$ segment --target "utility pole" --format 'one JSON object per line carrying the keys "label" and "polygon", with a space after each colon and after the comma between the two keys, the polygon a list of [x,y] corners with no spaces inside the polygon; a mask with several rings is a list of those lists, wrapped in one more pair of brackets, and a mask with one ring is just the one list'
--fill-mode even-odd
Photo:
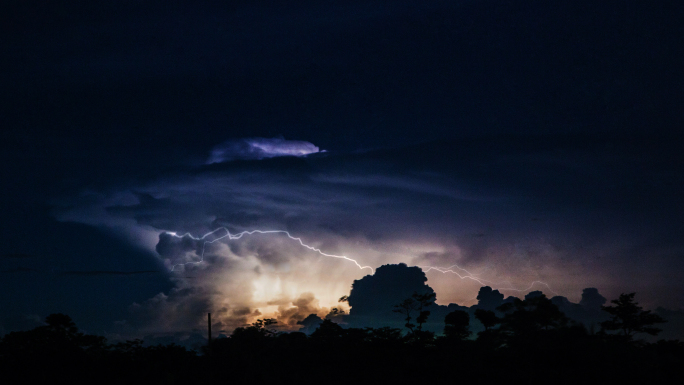
{"label": "utility pole", "polygon": [[211,326],[211,313],[208,313],[208,344],[211,344],[212,337]]}

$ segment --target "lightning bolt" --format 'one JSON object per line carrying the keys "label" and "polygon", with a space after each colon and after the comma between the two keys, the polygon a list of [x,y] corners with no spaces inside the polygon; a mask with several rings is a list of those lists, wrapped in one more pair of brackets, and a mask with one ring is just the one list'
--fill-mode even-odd
{"label": "lightning bolt", "polygon": [[[551,292],[556,295],[558,295],[547,283],[540,281],[534,281],[526,288],[522,289],[518,289],[511,287],[500,287],[501,282],[498,283],[493,281],[483,279],[476,276],[467,270],[456,265],[453,265],[445,268],[429,266],[418,266],[426,272],[426,273],[433,270],[445,274],[449,273],[454,274],[461,279],[469,279],[477,282],[484,286],[489,286],[498,290],[508,290],[520,292],[526,292],[533,288],[535,284],[538,284],[546,287]],[[464,273],[463,275],[453,269],[455,268]]]}
{"label": "lightning bolt", "polygon": [[[363,266],[356,260],[346,256],[326,253],[316,247],[306,244],[301,238],[293,236],[287,231],[283,230],[256,230],[244,231],[234,234],[224,227],[220,227],[199,237],[196,237],[189,233],[179,235],[174,232],[167,232],[167,234],[178,238],[189,237],[194,240],[199,241],[203,241],[200,261],[182,263],[173,265],[170,271],[174,271],[176,267],[191,264],[199,264],[203,262],[205,252],[207,245],[223,239],[234,240],[240,239],[246,235],[261,234],[284,234],[290,239],[297,242],[302,246],[323,256],[331,258],[343,259],[352,262],[360,269],[369,269],[373,275],[375,270],[370,266]],[[425,272],[435,271],[445,274],[454,274],[463,280],[468,279],[475,281],[484,286],[489,286],[499,290],[508,290],[520,292],[529,291],[536,284],[544,286],[551,292],[558,295],[547,283],[540,281],[533,281],[527,288],[519,289],[512,287],[500,287],[501,282],[498,283],[493,281],[483,279],[478,277],[467,270],[456,265],[453,265],[445,268],[432,266],[417,266]],[[214,239],[206,240],[209,237],[220,232],[226,233]],[[454,270],[455,267],[458,271]]]}
{"label": "lightning bolt", "polygon": [[374,274],[374,269],[369,266],[363,266],[357,261],[346,256],[330,254],[324,252],[317,248],[304,243],[301,238],[292,236],[288,231],[282,230],[257,230],[245,231],[235,234],[231,234],[229,230],[224,227],[220,227],[198,238],[193,236],[189,233],[178,235],[174,232],[168,232],[168,234],[178,238],[182,238],[187,236],[194,240],[199,241],[205,240],[208,237],[224,230],[225,234],[212,240],[208,240],[203,243],[200,261],[183,263],[174,265],[171,269],[172,272],[178,266],[190,264],[198,264],[203,262],[204,254],[206,249],[206,245],[216,242],[222,239],[237,240],[246,235],[261,234],[284,234],[289,238],[297,242],[302,246],[319,254],[325,257],[343,259],[352,262],[361,270],[368,269]]}

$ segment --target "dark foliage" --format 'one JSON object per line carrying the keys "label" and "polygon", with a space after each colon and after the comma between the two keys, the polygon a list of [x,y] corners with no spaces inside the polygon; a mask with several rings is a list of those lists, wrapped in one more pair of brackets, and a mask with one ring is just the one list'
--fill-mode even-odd
{"label": "dark foliage", "polygon": [[457,339],[461,340],[467,338],[471,335],[469,328],[470,317],[468,313],[459,309],[448,314],[445,318],[445,324],[444,333],[445,337],[453,339]]}
{"label": "dark foliage", "polygon": [[656,314],[651,313],[651,311],[645,311],[634,301],[635,293],[623,294],[616,300],[610,301],[616,306],[602,306],[602,309],[607,312],[612,316],[610,320],[601,323],[603,332],[610,331],[618,331],[620,337],[631,342],[635,334],[644,333],[651,335],[656,335],[662,330],[653,326],[653,325],[666,322],[663,318]]}
{"label": "dark foliage", "polygon": [[485,331],[488,331],[496,325],[500,323],[501,321],[496,315],[493,311],[486,310],[482,309],[476,309],[474,314],[477,319],[482,323],[485,328]]}
{"label": "dark foliage", "polygon": [[[486,328],[474,339],[469,338],[470,315],[458,309],[445,317],[445,335],[437,337],[416,327],[406,333],[394,328],[346,328],[326,318],[310,336],[300,332],[284,333],[270,329],[275,322],[271,319],[259,320],[249,326],[236,329],[230,338],[214,339],[201,355],[177,345],[145,346],[140,339],[109,345],[103,337],[82,334],[69,317],[60,313],[48,316],[45,325],[29,331],[9,333],[0,342],[0,370],[3,383],[90,383],[105,384],[138,383],[154,384],[215,383],[247,384],[262,383],[433,383],[454,381],[484,384],[517,383],[543,384],[554,383],[650,383],[665,382],[677,376],[684,359],[684,343],[677,341],[661,341],[652,344],[635,342],[606,333],[589,334],[583,326],[573,323],[544,295],[534,295],[508,302],[498,307],[500,317],[490,310],[476,309],[475,316]],[[634,295],[627,294],[614,301],[615,306],[603,307],[614,318],[604,328],[620,325],[615,330],[630,336],[639,332],[658,332],[650,327],[655,319],[633,302]]]}
{"label": "dark foliage", "polygon": [[129,383],[133,382],[154,384],[169,383],[169,380],[190,381],[192,377],[190,368],[198,363],[196,353],[177,345],[161,345],[144,347],[141,340],[128,341],[108,346],[104,337],[80,333],[70,317],[63,314],[52,314],[45,319],[46,325],[27,331],[9,333],[0,341],[0,377],[3,383],[21,384],[26,383]]}
{"label": "dark foliage", "polygon": [[[437,295],[433,292],[428,292],[422,293],[414,292],[412,296],[402,301],[401,303],[394,305],[394,312],[396,312],[403,315],[406,322],[405,327],[409,329],[411,334],[422,334],[422,326],[427,320],[431,312],[426,309],[433,304]],[[413,314],[417,312],[416,320],[417,326],[411,322]]]}

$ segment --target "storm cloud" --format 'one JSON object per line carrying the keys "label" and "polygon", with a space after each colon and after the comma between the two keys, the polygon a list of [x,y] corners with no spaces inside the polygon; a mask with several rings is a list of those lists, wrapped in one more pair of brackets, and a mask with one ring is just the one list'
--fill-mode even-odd
{"label": "storm cloud", "polygon": [[[169,335],[205,324],[203,311],[213,311],[218,331],[266,317],[280,317],[287,328],[308,308],[322,318],[353,283],[385,264],[421,266],[440,303],[475,304],[483,283],[505,297],[538,290],[577,305],[583,288],[594,287],[607,299],[635,290],[646,307],[684,308],[684,185],[682,140],[683,56],[676,53],[682,36],[682,5],[675,2],[533,2],[439,0],[314,2],[190,2],[163,1],[77,3],[15,1],[4,9],[2,49],[11,59],[0,62],[3,91],[2,182],[0,230],[6,241],[0,257],[4,295],[0,305],[9,312],[46,315],[57,308],[101,331],[116,318],[123,325],[151,331],[157,319]],[[319,253],[280,233],[248,235],[237,239],[206,235],[219,228],[234,234],[249,230],[285,230]],[[62,276],[59,272],[130,272],[163,271],[158,274],[99,274]],[[586,293],[594,309],[601,300]]]}
{"label": "storm cloud", "polygon": [[[69,219],[92,212],[99,213],[100,226],[121,227],[121,223],[132,223],[127,233],[159,234],[146,242],[168,269],[177,291],[150,299],[135,309],[166,314],[165,320],[191,317],[178,325],[201,325],[204,312],[214,308],[218,327],[226,330],[265,317],[277,318],[284,329],[293,328],[313,312],[322,318],[341,296],[349,293],[349,285],[381,265],[401,263],[422,267],[442,306],[451,303],[474,305],[476,298],[488,304],[479,287],[491,285],[496,304],[506,295],[524,296],[528,291],[541,290],[549,297],[565,295],[577,302],[583,287],[594,286],[613,297],[621,291],[644,289],[648,278],[634,281],[636,272],[620,262],[642,252],[656,259],[658,254],[675,252],[681,245],[650,247],[647,241],[662,238],[667,228],[643,228],[624,209],[642,198],[623,195],[606,206],[605,196],[596,192],[609,187],[613,180],[600,157],[574,162],[574,156],[584,150],[580,144],[563,157],[548,154],[547,143],[537,149],[538,157],[519,156],[516,140],[501,149],[474,148],[478,140],[422,144],[403,148],[357,153],[324,153],[305,158],[285,157],[206,165],[187,169],[144,183],[99,193],[102,198],[55,211]],[[643,295],[645,305],[660,300],[676,304],[681,298],[667,289]],[[547,183],[558,173],[565,174],[562,186],[541,185],[532,180],[541,173],[548,174]],[[277,233],[229,236],[256,229],[284,231]],[[599,303],[597,297],[585,291],[582,303]],[[584,169],[590,167],[597,174],[589,184]],[[549,189],[567,191],[547,195]],[[621,266],[622,274],[614,274],[616,266]],[[522,146],[528,154],[530,142]]]}

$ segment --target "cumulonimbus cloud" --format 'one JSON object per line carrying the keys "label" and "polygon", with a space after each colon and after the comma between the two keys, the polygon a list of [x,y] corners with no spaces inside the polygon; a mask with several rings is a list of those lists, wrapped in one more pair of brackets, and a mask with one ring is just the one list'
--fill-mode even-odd
{"label": "cumulonimbus cloud", "polygon": [[214,147],[206,164],[220,163],[235,160],[258,160],[268,158],[283,156],[302,156],[320,152],[320,148],[309,142],[293,140],[287,140],[283,138],[262,138],[257,137],[251,138],[232,139]]}
{"label": "cumulonimbus cloud", "polygon": [[[273,159],[259,167],[239,161],[222,167],[204,166],[130,186],[122,186],[85,198],[67,202],[53,210],[59,220],[80,222],[121,231],[161,260],[175,286],[174,290],[134,306],[128,324],[174,332],[203,326],[207,312],[212,312],[218,330],[229,331],[259,318],[277,318],[282,328],[298,328],[311,312],[324,317],[328,308],[339,306],[337,299],[349,293],[349,284],[369,273],[346,260],[326,257],[305,247],[282,233],[266,234],[257,233],[237,239],[202,237],[222,227],[234,234],[254,230],[285,230],[325,253],[347,256],[372,267],[403,262],[410,266],[439,266],[441,270],[423,268],[441,303],[472,304],[483,282],[504,294],[520,296],[527,290],[548,288],[533,282],[547,282],[553,289],[549,294],[576,295],[586,286],[598,286],[608,298],[614,297],[623,282],[635,285],[625,269],[614,275],[619,256],[629,252],[630,245],[595,226],[592,232],[584,230],[603,212],[592,206],[569,210],[563,202],[540,201],[533,188],[521,182],[533,179],[528,174],[492,175],[482,174],[477,162],[453,163],[435,143],[434,148],[369,154],[342,154],[304,159]],[[216,161],[231,159],[258,159],[265,154],[287,154],[288,145],[295,142],[282,139],[262,139],[274,147],[248,156],[252,143],[246,139],[238,141],[248,150],[232,150],[226,143]],[[461,279],[466,269],[480,280]],[[502,167],[497,157],[485,164]],[[643,247],[632,252],[645,253]]]}

